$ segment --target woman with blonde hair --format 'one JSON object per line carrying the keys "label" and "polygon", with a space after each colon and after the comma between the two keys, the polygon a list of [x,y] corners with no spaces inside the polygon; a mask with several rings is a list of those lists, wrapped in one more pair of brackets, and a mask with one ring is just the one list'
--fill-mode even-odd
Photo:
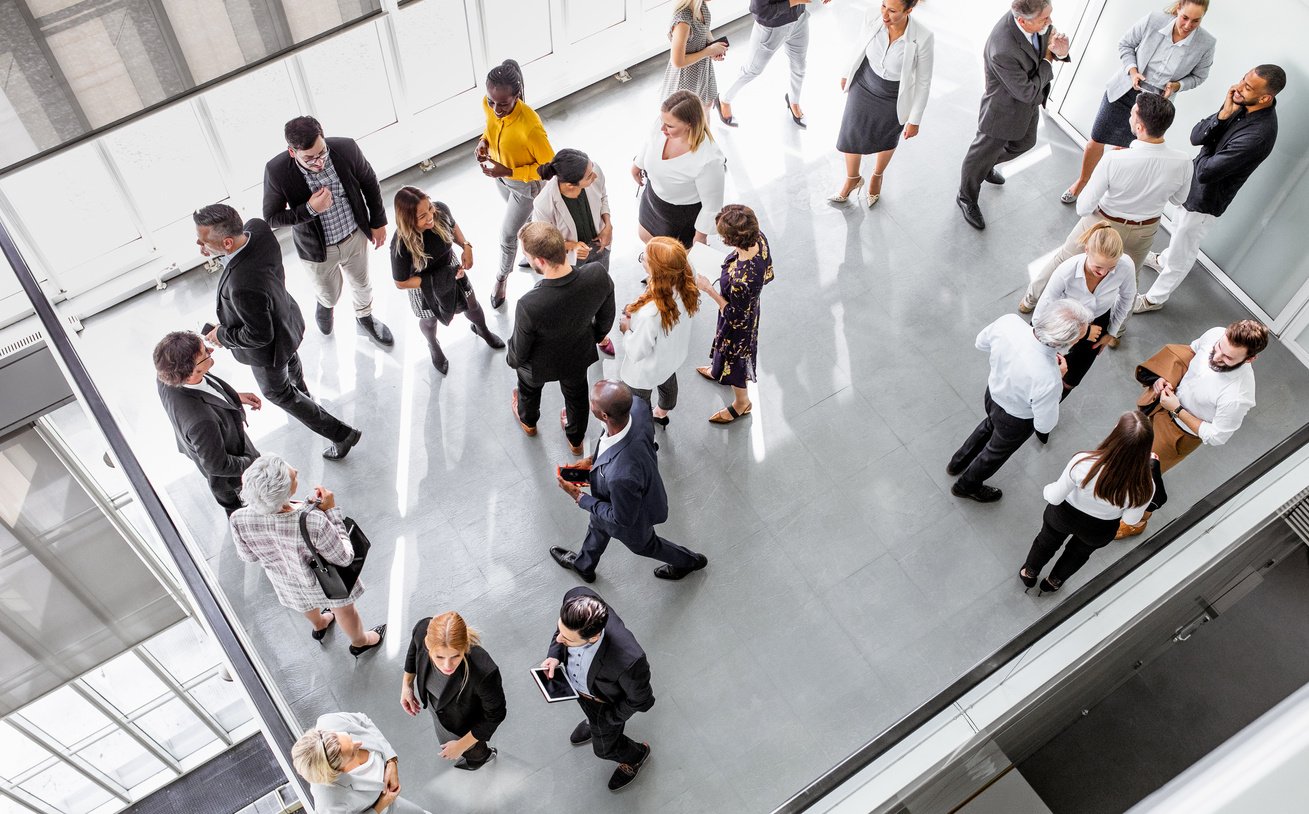
{"label": "woman with blonde hair", "polygon": [[643,244],[656,236],[674,237],[689,249],[694,241],[705,243],[709,232],[714,228],[714,216],[722,206],[726,171],[726,159],[709,132],[705,111],[693,93],[683,90],[672,94],[662,102],[659,127],[647,140],[640,153],[635,156],[631,172],[636,183],[643,188],[638,217],[638,236]]}
{"label": "woman with blonde hair", "polygon": [[[670,60],[666,69],[661,95],[665,98],[678,91],[688,91],[695,95],[705,109],[720,102],[713,62],[723,60],[729,47],[724,40],[713,40],[711,16],[707,0],[678,0],[674,5],[668,36],[670,43]],[[728,126],[735,126],[729,117],[724,116],[720,105],[719,114]]]}
{"label": "woman with blonde hair", "polygon": [[506,716],[506,703],[499,667],[481,646],[478,632],[469,628],[459,613],[451,611],[420,620],[414,629],[405,663],[401,697],[402,708],[414,717],[425,707],[431,709],[436,734],[441,744],[440,755],[460,769],[475,771],[494,758],[498,751],[487,743]]}
{"label": "woman with blonde hair", "polygon": [[366,812],[397,814],[429,814],[425,809],[399,797],[398,756],[385,737],[366,714],[338,712],[319,717],[314,728],[304,733],[292,747],[291,759],[296,772],[310,784],[316,812],[320,814],[362,814]]}
{"label": "woman with blonde hair", "polygon": [[[419,322],[420,330],[427,341],[433,366],[444,376],[448,371],[448,361],[437,338],[438,324],[449,325],[455,314],[464,313],[471,323],[471,330],[494,349],[504,348],[504,342],[488,328],[483,311],[467,275],[473,264],[473,249],[446,204],[432,200],[424,191],[412,186],[404,186],[395,194],[394,207],[397,228],[392,240],[391,251],[393,279],[397,288],[408,291],[411,307]],[[462,248],[457,259],[453,250],[456,245]]]}
{"label": "woman with blonde hair", "polygon": [[1109,223],[1102,221],[1095,224],[1078,238],[1078,243],[1085,251],[1068,259],[1058,266],[1038,301],[1032,318],[1036,320],[1059,300],[1072,299],[1087,307],[1094,316],[1085,337],[1076,343],[1065,356],[1067,368],[1063,381],[1063,399],[1081,382],[1102,349],[1110,344],[1130,312],[1137,290],[1134,267],[1130,257],[1125,255],[1122,238]]}
{"label": "woman with blonde hair", "polygon": [[665,427],[669,422],[668,413],[676,406],[678,391],[676,372],[688,356],[691,336],[691,317],[698,311],[700,295],[685,247],[670,237],[654,237],[647,243],[642,262],[647,278],[646,290],[625,308],[619,322],[620,330],[628,336],[624,343],[625,354],[619,378],[637,395],[649,402],[654,388],[658,388],[658,405],[653,407],[654,421]]}

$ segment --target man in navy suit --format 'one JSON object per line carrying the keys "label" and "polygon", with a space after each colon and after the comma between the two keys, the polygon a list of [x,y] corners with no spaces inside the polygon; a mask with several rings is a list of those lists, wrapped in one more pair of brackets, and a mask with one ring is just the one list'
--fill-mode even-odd
{"label": "man in navy suit", "polygon": [[607,429],[599,440],[594,455],[571,465],[589,469],[590,496],[583,493],[580,486],[557,477],[560,488],[590,515],[590,524],[580,554],[556,545],[549,550],[553,559],[563,568],[576,571],[587,583],[595,581],[595,569],[611,538],[617,538],[636,554],[665,562],[653,572],[660,579],[677,580],[708,565],[707,557],[661,538],[655,533],[654,526],[668,519],[668,499],[658,469],[650,405],[621,382],[603,380],[594,385],[590,399],[591,412]]}

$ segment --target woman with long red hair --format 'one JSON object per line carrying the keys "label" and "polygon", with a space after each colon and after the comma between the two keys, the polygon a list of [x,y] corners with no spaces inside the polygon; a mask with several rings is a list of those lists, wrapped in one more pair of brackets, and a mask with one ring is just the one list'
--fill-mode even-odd
{"label": "woman with long red hair", "polygon": [[690,347],[690,319],[698,310],[700,297],[685,247],[676,239],[669,237],[654,237],[647,243],[642,261],[647,278],[646,290],[626,307],[620,319],[620,330],[627,335],[624,345],[625,353],[620,376],[636,395],[650,402],[653,389],[658,389],[658,404],[652,408],[655,422],[665,427],[669,422],[668,413],[676,406],[678,391],[676,371],[685,361]]}

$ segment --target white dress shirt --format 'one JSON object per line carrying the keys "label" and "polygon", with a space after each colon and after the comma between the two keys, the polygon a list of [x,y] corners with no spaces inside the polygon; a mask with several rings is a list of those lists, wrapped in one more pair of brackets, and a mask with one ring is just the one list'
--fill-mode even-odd
{"label": "white dress shirt", "polygon": [[992,400],[1013,417],[1033,419],[1035,431],[1048,434],[1057,424],[1060,398],[1063,392],[1062,377],[1058,368],[1056,350],[1036,340],[1032,327],[1017,315],[1011,313],[1002,316],[982,330],[976,338],[976,348],[989,352],[990,370],[988,385]]}
{"label": "white dress shirt", "polygon": [[906,46],[906,38],[903,34],[893,44],[889,40],[889,33],[886,27],[882,25],[867,46],[865,53],[869,66],[879,77],[888,81],[899,81],[902,75]]}
{"label": "white dress shirt", "polygon": [[1209,363],[1210,353],[1225,331],[1225,327],[1214,327],[1190,344],[1195,355],[1176,391],[1182,407],[1202,421],[1198,435],[1203,443],[1216,446],[1224,444],[1241,425],[1246,414],[1255,404],[1255,378],[1253,368],[1247,363],[1235,370],[1224,372],[1213,371]]}
{"label": "white dress shirt", "polygon": [[634,159],[635,165],[646,172],[648,182],[659,199],[671,204],[684,205],[701,203],[702,207],[695,223],[696,230],[705,234],[714,234],[714,220],[723,205],[726,159],[719,147],[708,135],[697,149],[671,159],[663,159],[663,152],[667,139],[657,128],[647,140],[642,150]]}
{"label": "white dress shirt", "polygon": [[686,360],[691,342],[692,322],[678,295],[674,293],[680,315],[676,324],[665,334],[657,304],[653,301],[646,303],[631,316],[629,329],[623,341],[624,357],[621,368],[620,379],[631,387],[648,390],[663,384]]}
{"label": "white dress shirt", "polygon": [[1091,517],[1106,520],[1121,519],[1125,524],[1134,525],[1140,522],[1149,504],[1149,500],[1138,506],[1119,506],[1103,500],[1095,495],[1094,490],[1099,474],[1083,487],[1083,483],[1095,460],[1086,453],[1078,453],[1069,462],[1058,479],[1044,487],[1043,494],[1046,501],[1052,505],[1065,503]]}
{"label": "white dress shirt", "polygon": [[1070,258],[1059,265],[1053,273],[1034,310],[1033,321],[1040,320],[1056,301],[1066,298],[1075,300],[1088,308],[1095,317],[1110,313],[1109,333],[1116,335],[1130,311],[1137,292],[1134,267],[1131,259],[1125,254],[1121,255],[1115,267],[1099,283],[1094,292],[1090,291],[1086,278],[1085,263],[1088,256],[1084,253]]}
{"label": "white dress shirt", "polygon": [[215,383],[206,376],[200,382],[195,384],[183,383],[184,387],[208,393],[217,396],[220,400],[226,403],[230,403],[226,393]]}
{"label": "white dress shirt", "polygon": [[1174,19],[1170,18],[1166,24],[1156,32],[1165,39],[1164,44],[1156,49],[1144,68],[1137,66],[1147,82],[1161,88],[1169,82],[1173,81],[1183,54],[1181,49],[1188,46],[1194,38],[1190,35],[1177,42],[1172,42]]}
{"label": "white dress shirt", "polygon": [[617,433],[611,435],[606,431],[601,437],[597,446],[597,451],[595,456],[595,460],[599,459],[607,449],[613,446],[626,437],[630,430],[632,423],[630,417],[627,424]]}
{"label": "white dress shirt", "polygon": [[1190,190],[1193,172],[1191,156],[1170,148],[1164,143],[1145,142],[1138,139],[1133,141],[1127,150],[1107,150],[1077,200],[1077,213],[1083,217],[1092,215],[1098,208],[1108,215],[1126,220],[1143,221],[1160,217],[1168,201],[1179,206],[1185,202]]}

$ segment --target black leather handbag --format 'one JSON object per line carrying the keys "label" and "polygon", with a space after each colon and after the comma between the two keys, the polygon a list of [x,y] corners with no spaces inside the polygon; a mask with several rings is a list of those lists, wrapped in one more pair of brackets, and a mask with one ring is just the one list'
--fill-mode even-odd
{"label": "black leather handbag", "polygon": [[310,552],[309,563],[326,597],[333,600],[348,599],[357,582],[372,544],[352,518],[346,517],[344,523],[347,530],[353,552],[353,558],[348,565],[337,565],[326,560],[313,544],[307,526],[307,512],[313,509],[307,509],[299,514],[299,527],[302,538]]}

